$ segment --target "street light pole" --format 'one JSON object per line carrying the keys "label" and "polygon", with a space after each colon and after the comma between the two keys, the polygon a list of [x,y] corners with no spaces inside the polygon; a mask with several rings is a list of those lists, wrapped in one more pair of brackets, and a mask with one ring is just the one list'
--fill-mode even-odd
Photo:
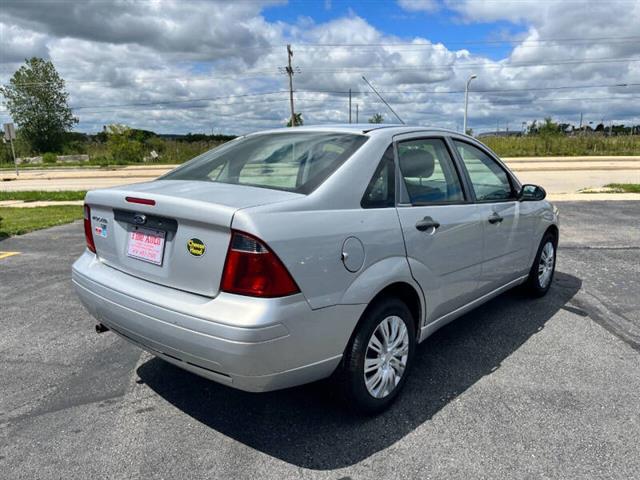
{"label": "street light pole", "polygon": [[468,79],[466,83],[465,92],[465,99],[464,114],[463,129],[463,133],[466,134],[467,132],[467,124],[468,102],[468,96],[469,86],[472,80],[476,79],[478,75],[472,74]]}

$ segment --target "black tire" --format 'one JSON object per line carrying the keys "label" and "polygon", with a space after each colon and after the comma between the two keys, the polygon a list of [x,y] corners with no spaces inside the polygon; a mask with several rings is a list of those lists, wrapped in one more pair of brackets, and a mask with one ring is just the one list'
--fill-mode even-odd
{"label": "black tire", "polygon": [[[533,297],[541,297],[545,295],[550,288],[552,283],[556,265],[557,239],[551,232],[547,232],[544,236],[539,246],[532,266],[529,273],[529,276],[525,284],[526,291]],[[542,284],[539,273],[539,269],[545,246],[549,243],[552,245],[553,249],[551,273],[546,283]]]}
{"label": "black tire", "polygon": [[[368,308],[363,317],[346,350],[339,377],[344,396],[347,404],[353,411],[370,415],[380,412],[388,407],[395,399],[404,386],[412,364],[416,345],[415,338],[415,322],[409,309],[403,301],[393,297],[378,300]],[[365,362],[370,339],[380,324],[386,319],[394,316],[400,318],[404,324],[408,337],[408,352],[404,370],[398,382],[390,392],[381,398],[377,398],[370,393],[365,382]]]}

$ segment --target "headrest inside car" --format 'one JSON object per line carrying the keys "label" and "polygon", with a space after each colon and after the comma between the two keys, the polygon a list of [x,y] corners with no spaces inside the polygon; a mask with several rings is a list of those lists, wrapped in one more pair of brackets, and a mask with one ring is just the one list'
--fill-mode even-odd
{"label": "headrest inside car", "polygon": [[427,151],[420,149],[404,151],[400,156],[400,167],[404,176],[407,177],[415,177],[428,178],[433,174],[435,161],[433,155]]}

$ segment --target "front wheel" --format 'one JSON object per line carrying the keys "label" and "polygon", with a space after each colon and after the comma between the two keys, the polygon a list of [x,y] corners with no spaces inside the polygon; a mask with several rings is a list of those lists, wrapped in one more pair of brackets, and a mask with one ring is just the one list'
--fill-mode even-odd
{"label": "front wheel", "polygon": [[557,242],[553,234],[547,232],[543,238],[538,249],[534,262],[531,268],[527,282],[527,289],[533,296],[540,297],[545,295],[550,288],[555,270]]}
{"label": "front wheel", "polygon": [[343,386],[349,406],[355,410],[369,414],[377,413],[390,405],[403,387],[412,362],[415,348],[415,324],[410,311],[401,300],[394,298],[386,298],[373,304],[366,313],[346,351],[342,374]]}

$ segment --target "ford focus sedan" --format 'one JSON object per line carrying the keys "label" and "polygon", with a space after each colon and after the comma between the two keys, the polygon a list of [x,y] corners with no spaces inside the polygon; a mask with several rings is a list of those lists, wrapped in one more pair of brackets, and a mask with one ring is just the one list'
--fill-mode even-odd
{"label": "ford focus sedan", "polygon": [[540,186],[522,185],[492,151],[473,138],[450,131],[417,127],[345,125],[274,130],[244,136],[203,154],[152,182],[91,191],[86,195],[84,221],[87,249],[73,265],[73,283],[82,302],[97,321],[97,331],[111,330],[141,348],[177,366],[230,387],[256,392],[286,388],[333,376],[352,407],[371,414],[387,407],[402,389],[412,365],[417,345],[445,324],[514,286],[522,285],[534,295],[543,296],[552,284],[558,239],[558,215]]}

